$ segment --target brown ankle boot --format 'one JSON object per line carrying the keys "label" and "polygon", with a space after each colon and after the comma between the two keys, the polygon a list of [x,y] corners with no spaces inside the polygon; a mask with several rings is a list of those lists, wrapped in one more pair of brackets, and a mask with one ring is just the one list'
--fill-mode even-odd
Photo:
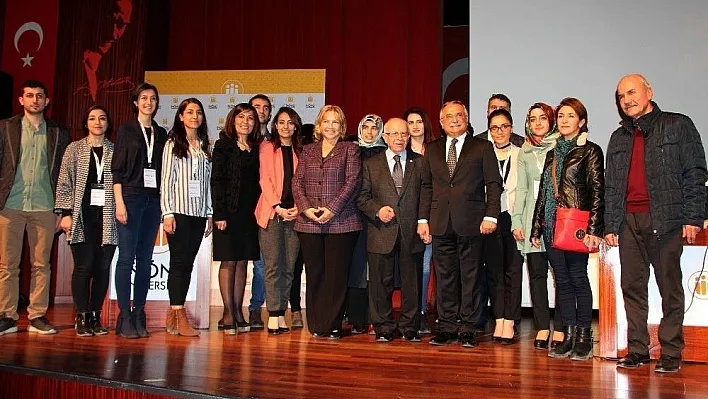
{"label": "brown ankle boot", "polygon": [[192,337],[199,336],[199,332],[191,326],[187,317],[186,311],[185,307],[180,309],[176,310],[177,332],[178,330],[179,335],[184,336]]}
{"label": "brown ankle boot", "polygon": [[170,309],[167,314],[166,319],[166,331],[168,334],[177,335],[179,334],[177,330],[177,318],[176,313],[178,312],[174,309],[170,308]]}

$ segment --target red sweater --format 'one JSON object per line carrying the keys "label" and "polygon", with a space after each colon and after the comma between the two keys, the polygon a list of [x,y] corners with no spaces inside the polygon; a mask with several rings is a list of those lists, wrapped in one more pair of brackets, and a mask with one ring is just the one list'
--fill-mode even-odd
{"label": "red sweater", "polygon": [[627,204],[627,213],[649,213],[650,209],[650,201],[647,184],[644,155],[644,133],[639,127],[635,127],[633,133],[633,146],[631,159],[628,176],[628,182],[626,198]]}

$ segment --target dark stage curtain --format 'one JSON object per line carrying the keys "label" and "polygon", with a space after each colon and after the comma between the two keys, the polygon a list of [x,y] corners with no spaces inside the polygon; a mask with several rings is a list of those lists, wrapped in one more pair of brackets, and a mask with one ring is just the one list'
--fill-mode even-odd
{"label": "dark stage curtain", "polygon": [[[433,121],[437,121],[441,100],[442,2],[435,0],[356,0],[247,1],[241,0],[208,0],[196,3],[191,0],[173,0],[170,4],[170,22],[166,70],[326,69],[326,103],[342,106],[348,120],[347,134],[355,134],[359,120],[367,113],[376,113],[385,118],[400,116],[407,107],[417,105],[427,110]],[[440,124],[433,123],[437,132]]]}
{"label": "dark stage curtain", "polygon": [[52,105],[54,118],[69,128],[73,140],[83,137],[82,120],[86,109],[96,103],[107,108],[115,128],[127,120],[134,117],[129,99],[131,91],[136,84],[142,82],[144,75],[144,61],[146,49],[148,14],[148,2],[137,0],[110,1],[106,0],[62,0],[60,4],[59,41],[57,59],[54,100]]}

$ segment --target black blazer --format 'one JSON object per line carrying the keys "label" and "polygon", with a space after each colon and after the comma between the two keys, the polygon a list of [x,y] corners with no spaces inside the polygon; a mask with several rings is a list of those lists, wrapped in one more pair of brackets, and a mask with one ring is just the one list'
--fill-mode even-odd
{"label": "black blazer", "polygon": [[444,235],[450,219],[454,231],[460,236],[480,236],[480,224],[485,216],[496,218],[500,215],[500,199],[502,191],[502,179],[499,172],[498,163],[490,141],[473,137],[468,132],[451,178],[449,174],[445,147],[447,138],[444,136],[430,143],[426,150],[422,180],[419,215],[421,219],[428,219],[431,235]]}
{"label": "black blazer", "polygon": [[[240,184],[242,179],[241,172],[241,157],[236,138],[225,137],[219,139],[215,142],[212,157],[212,172],[211,176],[212,192],[213,220],[218,221],[226,220],[228,214],[236,212],[239,200]],[[257,144],[251,151],[255,151],[258,156],[259,147]],[[250,177],[255,178],[257,182],[260,176]]]}
{"label": "black blazer", "polygon": [[[372,253],[387,254],[392,251],[399,235],[401,236],[402,249],[416,253],[421,252],[426,248],[417,233],[418,216],[423,158],[412,150],[407,150],[403,186],[400,197],[396,190],[386,156],[386,151],[382,152],[364,161],[363,168],[363,184],[357,202],[358,207],[364,214],[368,223],[367,242],[367,250]],[[384,206],[391,206],[396,216],[390,223],[384,223],[376,217],[376,213]]]}

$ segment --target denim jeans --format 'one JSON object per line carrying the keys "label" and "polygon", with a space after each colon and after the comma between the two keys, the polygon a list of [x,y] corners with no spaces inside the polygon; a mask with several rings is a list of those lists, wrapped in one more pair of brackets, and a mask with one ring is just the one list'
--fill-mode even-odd
{"label": "denim jeans", "polygon": [[547,251],[550,264],[553,268],[557,288],[556,309],[560,309],[563,326],[576,326],[584,328],[591,328],[592,316],[592,293],[587,271],[589,254],[554,249],[551,245],[546,245]]}
{"label": "denim jeans", "polygon": [[159,198],[143,194],[124,196],[128,219],[127,225],[117,222],[118,240],[118,258],[116,266],[115,282],[119,308],[122,312],[130,310],[131,282],[131,274],[135,265],[135,274],[133,286],[133,307],[137,309],[144,308],[149,287],[153,251],[156,235],[160,224],[161,214]]}
{"label": "denim jeans", "polygon": [[421,312],[425,313],[426,312],[429,281],[430,281],[430,265],[432,258],[432,244],[426,244],[423,257],[423,271],[422,278],[421,301],[420,308]]}
{"label": "denim jeans", "polygon": [[261,252],[260,259],[253,262],[253,273],[251,289],[251,298],[249,308],[248,306],[249,311],[255,311],[261,308],[265,301],[265,271],[263,255]]}

